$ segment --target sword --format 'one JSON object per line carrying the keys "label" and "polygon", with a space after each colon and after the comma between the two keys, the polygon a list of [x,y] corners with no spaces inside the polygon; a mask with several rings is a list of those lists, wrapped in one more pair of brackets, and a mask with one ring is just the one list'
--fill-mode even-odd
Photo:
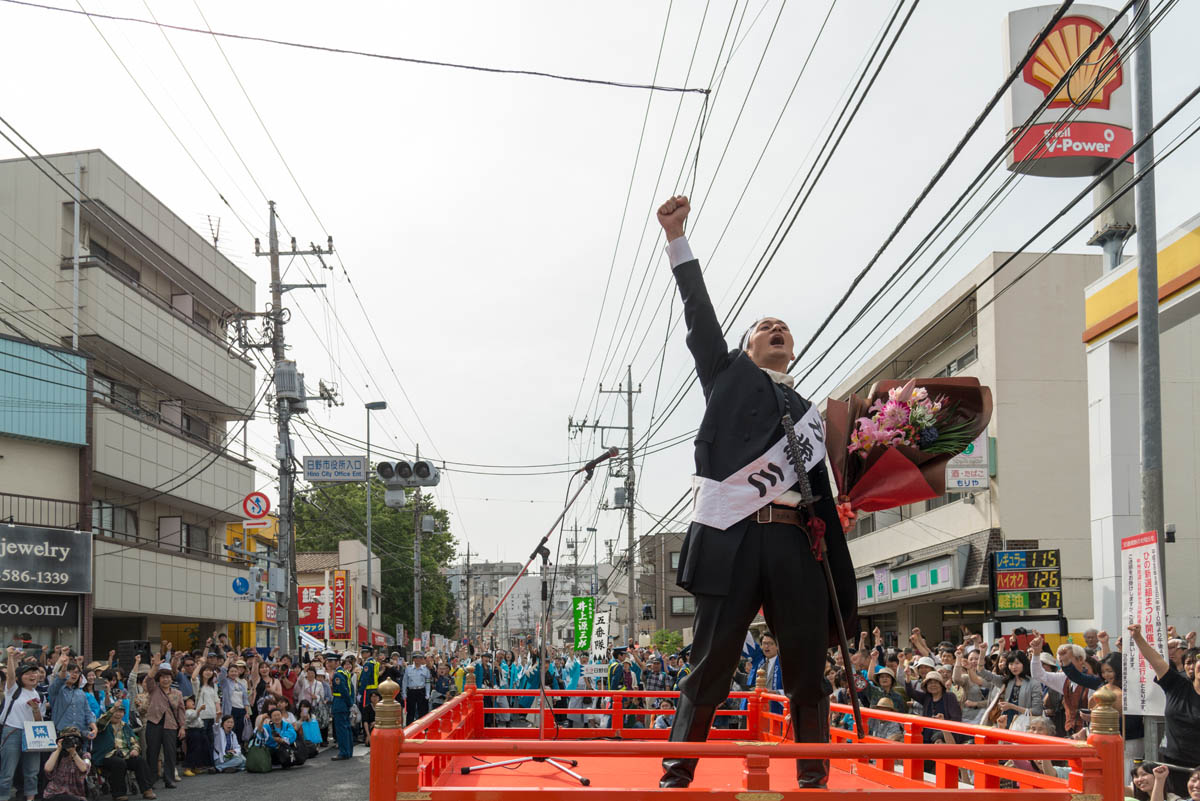
{"label": "sword", "polygon": [[788,458],[796,472],[802,501],[808,513],[808,524],[805,528],[814,557],[822,564],[829,598],[835,618],[840,650],[847,674],[856,732],[860,740],[865,738],[866,732],[863,722],[858,693],[850,674],[853,669],[846,632],[834,581],[827,556],[824,521],[817,514],[814,503],[819,499],[814,496],[804,463],[800,456],[800,445],[790,413],[785,411],[782,421],[788,443],[786,450]]}

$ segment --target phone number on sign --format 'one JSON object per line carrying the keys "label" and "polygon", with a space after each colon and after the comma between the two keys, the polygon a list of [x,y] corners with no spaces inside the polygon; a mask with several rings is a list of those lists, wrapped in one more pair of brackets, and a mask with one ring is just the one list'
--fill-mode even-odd
{"label": "phone number on sign", "polygon": [[70,574],[65,572],[49,572],[5,569],[0,571],[0,582],[19,582],[23,584],[43,584],[58,585],[70,583]]}

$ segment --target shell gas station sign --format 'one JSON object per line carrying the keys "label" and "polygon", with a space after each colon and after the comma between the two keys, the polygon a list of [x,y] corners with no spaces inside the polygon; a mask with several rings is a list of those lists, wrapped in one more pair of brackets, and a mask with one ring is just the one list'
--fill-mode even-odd
{"label": "shell gas station sign", "polygon": [[[1049,97],[1049,101],[1013,146],[1008,155],[1009,170],[1045,177],[1077,177],[1094,175],[1132,147],[1132,81],[1122,64],[1121,40],[1129,25],[1123,18],[1106,33],[1105,28],[1117,17],[1114,10],[1102,7],[1076,4],[1053,28],[1008,91],[1005,104],[1007,128],[1010,135],[1020,128]],[[1005,25],[1006,70],[1011,71],[1021,60],[1058,7],[1044,6],[1010,12]],[[1072,73],[1072,68],[1082,56],[1082,62]]]}

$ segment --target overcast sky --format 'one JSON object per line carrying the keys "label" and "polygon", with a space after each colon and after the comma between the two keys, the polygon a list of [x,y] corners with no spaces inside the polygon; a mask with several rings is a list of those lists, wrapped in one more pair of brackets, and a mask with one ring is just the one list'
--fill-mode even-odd
{"label": "overcast sky", "polygon": [[[482,465],[541,465],[586,459],[625,439],[621,431],[568,436],[568,417],[624,426],[624,401],[596,390],[615,388],[632,362],[639,438],[690,374],[691,364],[678,326],[663,348],[669,311],[679,318],[652,208],[666,195],[693,187],[678,180],[703,103],[701,95],[654,93],[638,90],[459,70],[225,40],[224,50],[321,221],[315,220],[210,36],[169,31],[169,39],[237,150],[232,149],[157,27],[99,20],[100,29],[168,122],[165,126],[87,18],[1,3],[0,113],[45,153],[99,147],[202,234],[220,217],[220,248],[256,280],[259,309],[269,300],[267,260],[253,257],[253,237],[266,234],[266,192],[301,245],[333,235],[338,253],[332,273],[295,261],[286,281],[323,280],[328,292],[292,292],[287,339],[311,386],[319,377],[339,384],[345,405],[331,410],[312,403],[311,422],[358,439],[365,435],[363,401],[388,400],[389,410],[375,415],[371,438],[378,446]],[[840,0],[735,216],[730,216],[829,7],[825,0],[779,2],[711,0],[687,0],[667,3],[331,3],[197,1],[212,29],[419,58],[562,73],[636,83],[651,82],[666,23],[658,84],[708,87],[729,21],[741,29],[700,147],[690,237],[721,315],[729,308],[797,185],[795,178],[894,3]],[[765,313],[784,317],[802,342],[881,242],[1004,77],[1001,26],[1006,13],[1029,3],[923,0],[809,203],[733,329]],[[450,512],[458,542],[487,559],[523,559],[557,514],[567,475],[521,476],[522,470],[466,467],[502,476],[448,470],[436,496]],[[1085,184],[1084,179],[1025,179],[905,314],[886,323],[896,331],[993,250],[1013,250]],[[864,284],[864,299],[922,236],[1002,142],[1005,122],[999,106]],[[1183,2],[1154,33],[1155,112],[1161,116],[1197,83],[1195,42],[1200,6]],[[640,462],[640,505],[660,515],[690,486],[691,439],[682,442]],[[1200,149],[1189,143],[1156,176],[1160,235],[1193,215]],[[598,542],[626,539],[622,514],[596,508],[617,482],[600,473],[567,521],[598,529]],[[87,10],[205,27],[192,2],[83,1]],[[693,430],[703,409],[696,387],[652,439],[659,443]],[[265,417],[250,424],[251,448],[273,455],[274,427]],[[1091,209],[1085,200],[1038,244],[1049,245]],[[300,454],[332,450],[300,427]],[[1200,112],[1189,107],[1163,135],[1164,144]],[[274,497],[267,458],[257,481]],[[817,399],[830,388],[811,383],[801,391]],[[645,532],[653,520],[639,511],[636,527]],[[1084,234],[1068,249],[1088,253]]]}

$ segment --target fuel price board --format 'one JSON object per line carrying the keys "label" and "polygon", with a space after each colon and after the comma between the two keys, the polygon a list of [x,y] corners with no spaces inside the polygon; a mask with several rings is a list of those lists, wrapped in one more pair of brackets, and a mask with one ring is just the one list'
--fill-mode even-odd
{"label": "fuel price board", "polygon": [[995,552],[993,567],[993,594],[996,612],[1000,614],[1020,614],[1024,612],[1056,612],[1062,609],[1061,561],[1059,549],[1047,550],[1017,550]]}

